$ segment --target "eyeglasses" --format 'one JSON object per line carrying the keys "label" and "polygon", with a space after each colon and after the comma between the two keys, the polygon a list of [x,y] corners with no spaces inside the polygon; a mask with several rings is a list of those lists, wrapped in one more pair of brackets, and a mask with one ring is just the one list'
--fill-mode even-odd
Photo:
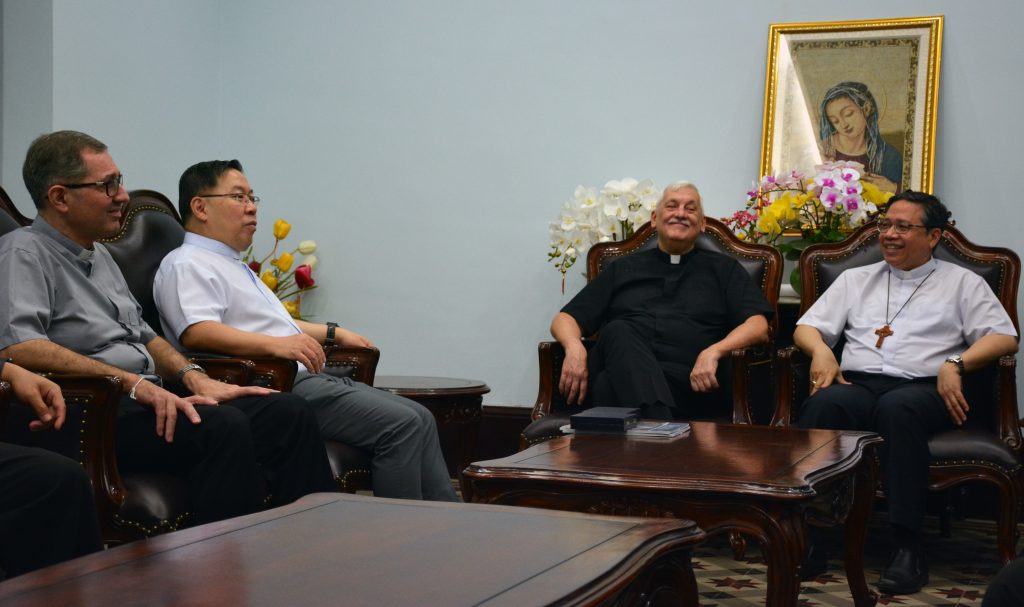
{"label": "eyeglasses", "polygon": [[116,196],[124,182],[124,178],[123,174],[119,174],[104,181],[86,183],[72,184],[57,184],[70,189],[76,189],[88,187],[98,187],[102,186],[107,196],[112,197]]}
{"label": "eyeglasses", "polygon": [[891,228],[895,228],[896,234],[905,234],[909,232],[911,228],[923,228],[928,229],[928,226],[917,224],[912,224],[903,222],[893,223],[890,219],[878,219],[876,226],[880,233],[885,233]]}
{"label": "eyeglasses", "polygon": [[247,201],[251,201],[254,206],[258,206],[260,202],[260,197],[253,194],[237,193],[229,193],[227,194],[199,195],[198,198],[223,197],[229,198],[240,205],[245,205]]}

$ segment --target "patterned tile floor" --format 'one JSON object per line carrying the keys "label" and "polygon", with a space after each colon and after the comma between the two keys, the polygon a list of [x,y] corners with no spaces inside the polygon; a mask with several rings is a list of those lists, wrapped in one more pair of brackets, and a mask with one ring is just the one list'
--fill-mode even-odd
{"label": "patterned tile floor", "polygon": [[[922,591],[913,595],[893,596],[880,595],[878,605],[921,606],[980,606],[985,589],[1000,567],[995,545],[995,525],[987,521],[955,521],[951,538],[939,538],[937,520],[929,520],[925,539],[930,568],[930,582]],[[695,550],[693,562],[698,584],[701,607],[763,606],[765,602],[765,566],[756,542],[750,545],[743,561],[735,561],[728,543],[723,536],[716,536]],[[840,556],[829,561],[829,572],[816,580],[802,583],[799,605],[803,607],[830,606],[853,606]],[[887,565],[889,550],[884,519],[876,519],[871,522],[865,557],[868,583],[873,592],[881,569]],[[839,534],[830,535],[838,542]]]}

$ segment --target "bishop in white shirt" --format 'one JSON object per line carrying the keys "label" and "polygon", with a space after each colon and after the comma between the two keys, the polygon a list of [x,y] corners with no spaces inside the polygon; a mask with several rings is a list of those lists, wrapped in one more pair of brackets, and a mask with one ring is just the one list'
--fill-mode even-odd
{"label": "bishop in white shirt", "polygon": [[[878,581],[879,589],[890,594],[914,594],[927,582],[928,573],[920,538],[928,491],[929,436],[967,423],[972,411],[962,391],[961,374],[972,372],[1018,349],[1017,333],[1009,317],[985,280],[968,269],[931,257],[950,214],[935,196],[906,190],[892,198],[885,217],[878,222],[882,262],[845,271],[798,321],[793,341],[811,358],[811,395],[802,405],[798,421],[801,427],[875,431],[885,439],[879,451],[894,546],[893,559]],[[846,337],[841,366],[832,352],[840,337]],[[821,546],[812,545],[811,552],[821,554]]]}

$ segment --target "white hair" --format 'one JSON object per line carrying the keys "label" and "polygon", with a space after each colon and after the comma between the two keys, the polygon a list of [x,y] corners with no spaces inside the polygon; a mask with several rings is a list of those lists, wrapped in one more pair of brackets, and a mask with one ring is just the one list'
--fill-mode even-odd
{"label": "white hair", "polygon": [[662,198],[663,197],[670,192],[672,192],[688,188],[693,190],[697,194],[698,200],[702,202],[702,198],[699,190],[695,184],[689,181],[681,180],[669,184],[664,189]]}

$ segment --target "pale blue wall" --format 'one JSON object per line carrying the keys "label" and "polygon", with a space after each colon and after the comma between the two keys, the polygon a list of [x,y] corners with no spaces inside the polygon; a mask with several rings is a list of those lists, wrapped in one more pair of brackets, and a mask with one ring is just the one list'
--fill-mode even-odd
{"label": "pale blue wall", "polygon": [[[153,187],[174,197],[177,176],[192,161],[238,156],[263,198],[261,246],[266,246],[272,219],[286,216],[295,226],[291,242],[313,237],[321,244],[320,290],[310,300],[319,319],[336,320],[373,338],[383,351],[379,373],[462,376],[486,380],[493,389],[486,403],[531,405],[537,388],[535,344],[546,337],[549,319],[582,282],[573,275],[565,298],[560,294],[558,274],[546,264],[547,226],[576,185],[630,176],[664,183],[686,177],[700,184],[710,215],[722,215],[737,209],[758,169],[767,31],[770,23],[946,14],[938,122],[935,190],[948,203],[963,230],[978,242],[1003,244],[1023,253],[1014,183],[1024,128],[1016,118],[1024,84],[1017,76],[1024,53],[1015,28],[1024,18],[1024,3],[1014,0],[969,4],[951,0],[772,2],[749,0],[719,3],[592,0],[335,2],[96,0],[90,2],[3,0],[3,183],[27,213],[28,205],[19,177],[21,156],[32,136],[52,128],[79,128],[104,139],[133,187]],[[47,44],[39,53],[24,54],[8,37],[12,31]],[[46,93],[28,98],[19,79]],[[39,23],[39,14],[52,14],[52,32]]]}

